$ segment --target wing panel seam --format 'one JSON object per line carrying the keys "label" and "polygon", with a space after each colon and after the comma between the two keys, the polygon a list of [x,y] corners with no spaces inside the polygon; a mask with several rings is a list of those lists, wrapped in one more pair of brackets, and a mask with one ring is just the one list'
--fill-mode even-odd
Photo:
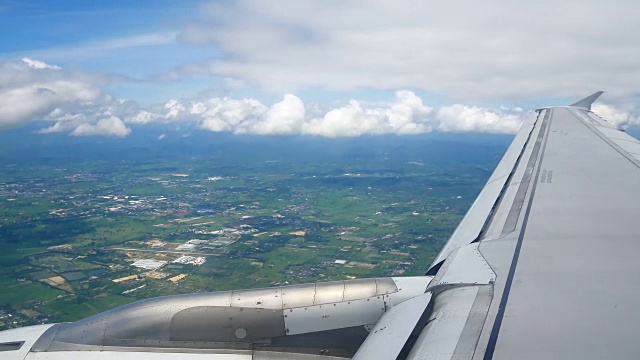
{"label": "wing panel seam", "polygon": [[640,162],[636,159],[628,152],[623,149],[618,145],[610,138],[605,135],[593,127],[589,126],[582,118],[572,111],[569,112],[582,124],[595,134],[595,135],[599,137],[615,150],[617,152],[631,162],[636,167],[640,168]]}
{"label": "wing panel seam", "polygon": [[541,125],[540,136],[544,136],[544,142],[540,150],[538,165],[534,182],[531,191],[521,230],[518,239],[505,285],[499,305],[498,312],[492,328],[483,360],[489,360],[493,359],[498,338],[511,288],[513,281],[528,221],[540,173],[542,163],[548,139],[549,126],[553,118],[551,115],[548,120],[544,119]]}
{"label": "wing panel seam", "polygon": [[515,230],[519,218],[526,198],[526,194],[528,190],[535,165],[539,155],[541,155],[540,151],[541,143],[541,138],[544,134],[550,118],[552,110],[549,110],[544,119],[540,130],[538,140],[535,145],[524,172],[522,181],[520,183],[513,202],[501,233],[501,237]]}
{"label": "wing panel seam", "polygon": [[[490,224],[492,223],[495,217],[495,210],[500,207],[505,194],[507,190],[510,186],[514,176],[516,172],[524,154],[530,142],[536,126],[538,119],[536,119],[528,136],[522,148],[520,153],[517,158],[512,169],[507,178],[487,218],[480,232],[477,237],[473,242],[478,242],[485,236]],[[547,109],[544,116],[543,123],[549,115],[551,110]]]}

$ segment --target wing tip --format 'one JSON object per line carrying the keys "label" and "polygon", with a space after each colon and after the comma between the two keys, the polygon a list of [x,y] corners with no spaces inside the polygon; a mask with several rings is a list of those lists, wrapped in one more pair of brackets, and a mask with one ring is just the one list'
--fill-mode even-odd
{"label": "wing tip", "polygon": [[591,110],[591,105],[605,92],[603,91],[598,91],[594,93],[570,105],[571,106],[583,108],[589,110]]}

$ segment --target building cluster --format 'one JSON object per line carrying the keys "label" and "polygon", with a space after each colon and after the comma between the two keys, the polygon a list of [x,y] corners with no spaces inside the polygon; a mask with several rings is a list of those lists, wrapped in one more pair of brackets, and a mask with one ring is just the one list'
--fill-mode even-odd
{"label": "building cluster", "polygon": [[183,264],[194,265],[198,266],[204,264],[207,258],[203,257],[199,257],[187,256],[186,255],[178,258],[172,261],[172,263],[177,264]]}
{"label": "building cluster", "polygon": [[154,270],[159,268],[163,266],[168,262],[166,261],[151,259],[140,259],[135,261],[132,265],[132,266],[148,270]]}

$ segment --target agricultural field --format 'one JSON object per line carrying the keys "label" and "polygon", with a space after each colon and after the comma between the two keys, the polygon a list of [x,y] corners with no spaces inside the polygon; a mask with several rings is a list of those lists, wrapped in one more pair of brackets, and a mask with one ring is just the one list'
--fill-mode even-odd
{"label": "agricultural field", "polygon": [[470,138],[462,136],[447,138],[423,136],[419,138],[378,138],[339,140],[308,138],[262,139],[234,138],[208,139],[208,145],[177,140],[174,144],[138,143],[116,143],[102,144],[106,149],[81,155],[53,141],[51,151],[23,152],[17,147],[0,147],[0,289],[0,329],[47,322],[72,321],[108,309],[153,296],[379,276],[422,275],[479,192],[507,146],[509,137]]}

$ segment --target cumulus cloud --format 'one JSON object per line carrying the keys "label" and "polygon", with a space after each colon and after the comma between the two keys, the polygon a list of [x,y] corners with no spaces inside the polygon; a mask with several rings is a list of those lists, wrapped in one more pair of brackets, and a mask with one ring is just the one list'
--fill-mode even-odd
{"label": "cumulus cloud", "polygon": [[615,97],[634,93],[640,80],[640,69],[636,61],[640,56],[640,21],[640,8],[634,0],[617,1],[615,5],[597,0],[568,0],[561,3],[551,0],[520,2],[483,2],[480,7],[476,1],[371,0],[347,1],[284,0],[280,1],[252,1],[214,2],[203,8],[201,21],[187,25],[178,37],[183,41],[211,45],[226,55],[202,64],[186,64],[170,74],[175,78],[202,73],[208,73],[256,84],[275,92],[290,92],[300,88],[357,89],[365,87],[380,89],[423,89],[457,101],[567,97],[571,98],[602,88],[613,91]]}
{"label": "cumulus cloud", "polygon": [[23,57],[20,61],[0,61],[0,128],[18,126],[34,120],[52,121],[54,124],[41,130],[42,133],[67,132],[76,135],[100,135],[125,136],[130,133],[120,118],[115,117],[116,113],[126,114],[135,117],[144,117],[135,112],[134,106],[129,102],[114,99],[103,92],[97,84],[95,75],[66,71],[58,66]]}
{"label": "cumulus cloud", "polygon": [[351,137],[363,135],[374,135],[391,134],[406,135],[426,133],[436,130],[441,131],[470,132],[515,133],[521,122],[522,109],[493,109],[466,106],[458,104],[439,108],[436,112],[432,107],[428,106],[413,92],[406,90],[396,91],[395,97],[392,101],[374,104],[353,100],[339,107],[322,111],[314,104],[306,104],[298,97],[292,94],[286,94],[281,101],[268,106],[255,99],[235,99],[227,97],[214,97],[196,100],[171,100],[161,107],[165,113],[154,115],[155,121],[170,122],[196,122],[203,129],[215,132],[229,132],[239,134],[278,135],[314,135],[326,137]]}
{"label": "cumulus cloud", "polygon": [[239,133],[246,133],[246,128],[257,119],[261,117],[266,112],[268,108],[259,101],[254,99],[234,99],[225,97],[223,98],[211,98],[203,101],[193,102],[190,111],[190,115],[199,117],[201,119],[201,125],[204,129],[216,132],[220,132],[225,131]]}
{"label": "cumulus cloud", "polygon": [[[608,99],[622,99],[615,103],[594,105],[594,111],[620,126],[640,124],[636,92],[640,71],[636,61],[640,56],[640,9],[633,0],[620,0],[613,6],[603,1],[585,0],[483,3],[481,7],[474,1],[441,2],[417,0],[366,0],[330,1],[298,0],[256,1],[241,0],[232,2],[214,1],[203,6],[197,20],[176,31],[154,32],[136,36],[78,44],[67,48],[46,49],[39,52],[47,59],[98,57],[108,51],[157,45],[168,46],[180,42],[215,48],[216,58],[206,62],[185,64],[152,79],[173,80],[213,73],[216,85],[225,89],[224,96],[199,95],[145,107],[106,93],[104,84],[114,80],[112,76],[70,70],[35,59],[34,52],[18,61],[0,61],[0,127],[18,126],[33,121],[45,121],[41,133],[61,132],[76,135],[126,136],[132,130],[153,123],[190,123],[209,131],[243,134],[282,135],[306,134],[333,137],[373,134],[418,134],[433,131],[515,133],[525,112],[518,108],[489,107],[477,104],[504,103],[509,99],[555,98],[560,97],[575,99],[599,89],[609,90]],[[293,94],[317,93],[325,89],[358,90],[361,95],[370,90],[418,89],[398,91],[389,100],[372,103],[368,98],[342,99],[331,107],[323,107]],[[239,89],[255,95],[255,83],[276,94],[285,94],[279,102],[266,103],[256,98],[230,96]],[[431,94],[440,100],[437,106],[415,94]]]}
{"label": "cumulus cloud", "polygon": [[602,103],[595,103],[592,107],[592,111],[599,116],[617,127],[625,129],[630,126],[636,126],[640,125],[640,115],[637,110],[628,104],[613,105]]}
{"label": "cumulus cloud", "polygon": [[[414,91],[398,90],[391,100],[374,102],[352,99],[332,108],[323,108],[314,102],[306,103],[294,94],[285,94],[280,101],[268,105],[257,99],[212,96],[204,93],[195,98],[170,100],[163,104],[143,107],[132,101],[117,99],[104,92],[82,73],[68,73],[64,69],[35,60],[24,61],[0,63],[0,125],[7,126],[39,120],[49,123],[41,129],[40,133],[65,133],[75,136],[92,136],[101,135],[119,137],[129,136],[133,127],[141,127],[152,123],[194,124],[204,130],[240,134],[275,135],[311,135],[327,137],[346,137],[389,134],[406,135],[426,133],[433,131],[458,132],[516,133],[526,113],[520,108],[487,107],[456,103],[436,107],[426,104]],[[609,105],[597,103],[594,107],[595,112],[620,126],[640,123],[635,107],[628,104]]]}
{"label": "cumulus cloud", "polygon": [[306,112],[304,104],[301,99],[291,94],[285,94],[283,100],[271,106],[258,121],[250,125],[248,131],[258,134],[276,134],[289,135],[299,133],[302,126],[304,125]]}
{"label": "cumulus cloud", "polygon": [[136,112],[131,116],[127,119],[129,123],[142,125],[150,123],[157,120],[161,117],[159,114],[145,110],[141,110]]}
{"label": "cumulus cloud", "polygon": [[18,62],[0,62],[0,118],[0,127],[14,126],[37,117],[44,117],[60,106],[80,106],[97,100],[101,94],[99,89],[72,76],[63,76],[59,67],[46,64],[42,62],[25,58]]}
{"label": "cumulus cloud", "polygon": [[428,116],[433,109],[423,105],[421,99],[411,92],[405,90],[396,92],[396,99],[385,107],[363,107],[357,100],[351,100],[347,105],[329,111],[322,117],[313,119],[302,128],[304,133],[331,137],[350,136],[356,136],[364,134],[379,134],[392,133],[404,135],[430,132],[432,128]]}
{"label": "cumulus cloud", "polygon": [[498,108],[500,109],[490,109],[474,106],[470,106],[458,104],[441,107],[437,115],[439,122],[437,129],[444,132],[475,132],[504,133],[508,134],[517,132],[522,122],[522,110],[518,108],[510,109]]}
{"label": "cumulus cloud", "polygon": [[123,121],[117,117],[113,116],[107,118],[98,120],[96,124],[82,123],[72,131],[70,135],[77,136],[109,135],[120,137],[124,137],[130,134],[131,130],[127,128]]}

